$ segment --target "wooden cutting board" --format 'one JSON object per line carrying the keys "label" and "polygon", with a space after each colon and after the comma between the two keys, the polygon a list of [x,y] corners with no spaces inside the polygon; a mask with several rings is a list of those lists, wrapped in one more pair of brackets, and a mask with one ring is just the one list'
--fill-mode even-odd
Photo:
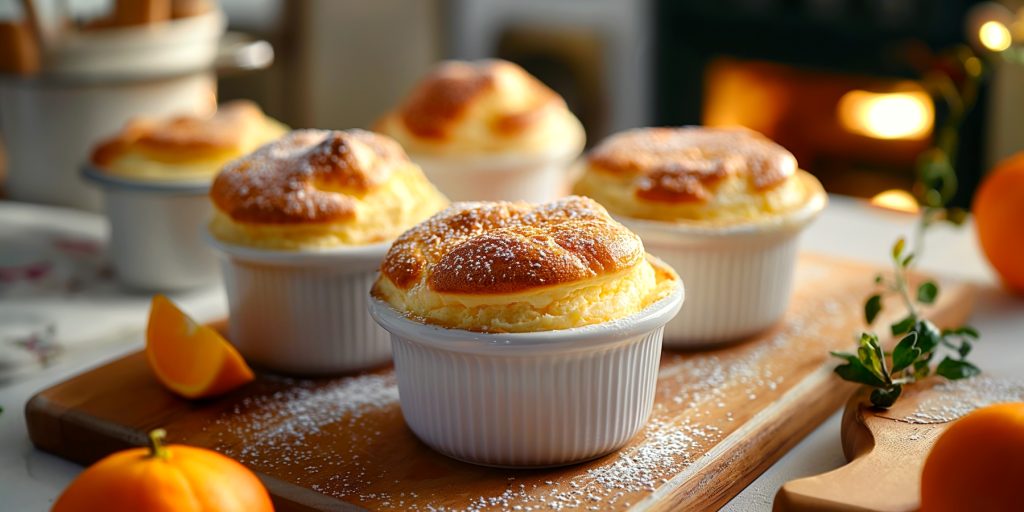
{"label": "wooden cutting board", "polygon": [[[649,424],[621,451],[587,463],[555,469],[514,471],[479,467],[445,458],[420,443],[402,421],[393,372],[387,368],[361,375],[321,380],[297,380],[261,374],[256,382],[214,401],[190,402],[172,396],[154,380],[141,354],[132,354],[38,393],[26,406],[29,435],[38,448],[86,465],[116,450],[145,443],[145,432],[159,426],[167,429],[170,441],[215,449],[243,462],[261,476],[280,510],[347,510],[355,508],[405,510],[472,509],[548,510],[553,508],[662,510],[719,508],[844,403],[854,388],[830,373],[838,360],[828,358],[829,349],[852,349],[862,327],[862,300],[873,291],[873,276],[880,270],[867,265],[807,254],[800,259],[794,296],[784,321],[770,332],[731,346],[705,352],[663,352],[654,409]],[[974,289],[962,283],[940,282],[940,301],[924,313],[941,326],[963,323],[974,301]]]}
{"label": "wooden cutting board", "polygon": [[1024,401],[1024,380],[979,377],[953,382],[934,378],[907,388],[898,402],[887,411],[871,407],[867,399],[868,391],[862,390],[851,397],[844,411],[841,436],[844,453],[851,463],[830,472],[787,482],[777,493],[773,508],[777,512],[914,512],[920,508],[921,476],[926,459],[936,441],[954,421],[977,408],[996,403]]}

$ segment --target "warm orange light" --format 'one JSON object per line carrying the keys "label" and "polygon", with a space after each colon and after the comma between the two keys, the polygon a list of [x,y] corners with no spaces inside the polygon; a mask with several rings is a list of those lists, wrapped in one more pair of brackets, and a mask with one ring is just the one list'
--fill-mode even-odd
{"label": "warm orange light", "polygon": [[930,134],[934,120],[934,109],[929,96],[923,91],[878,93],[861,90],[852,90],[841,96],[838,105],[838,116],[842,125],[851,132],[879,139],[922,139]]}
{"label": "warm orange light", "polygon": [[1001,52],[1009,48],[1012,43],[1012,37],[1009,29],[1001,22],[992,20],[983,23],[979,29],[978,37],[982,45],[989,50],[995,52]]}
{"label": "warm orange light", "polygon": [[916,200],[911,194],[906,191],[898,189],[892,189],[880,193],[874,196],[869,202],[873,205],[882,208],[901,212],[912,213],[917,213],[919,210],[919,206]]}

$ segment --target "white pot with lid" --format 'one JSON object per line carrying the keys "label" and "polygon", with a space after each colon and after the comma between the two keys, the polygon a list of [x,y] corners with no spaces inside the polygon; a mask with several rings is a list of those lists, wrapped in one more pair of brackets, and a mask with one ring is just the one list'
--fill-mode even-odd
{"label": "white pot with lid", "polygon": [[99,191],[84,184],[79,173],[80,162],[87,160],[94,144],[118,130],[131,118],[142,115],[153,117],[211,113],[216,107],[216,72],[226,69],[256,69],[268,66],[273,58],[272,48],[264,41],[243,44],[223,38],[227,20],[221,11],[215,10],[201,15],[154,24],[87,31],[63,35],[46,56],[46,69],[37,76],[0,75],[0,133],[8,154],[6,192],[11,199],[68,206],[97,211],[102,205]]}

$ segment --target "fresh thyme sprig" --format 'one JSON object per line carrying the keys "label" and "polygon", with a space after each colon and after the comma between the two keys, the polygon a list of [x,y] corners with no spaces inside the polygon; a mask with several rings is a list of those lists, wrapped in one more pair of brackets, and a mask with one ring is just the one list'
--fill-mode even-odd
{"label": "fresh thyme sprig", "polygon": [[[923,83],[947,109],[945,120],[937,130],[934,146],[922,153],[917,162],[917,180],[915,191],[922,210],[914,233],[913,248],[908,251],[906,239],[900,238],[893,246],[891,253],[893,272],[891,279],[879,274],[874,280],[881,290],[867,298],[864,309],[866,324],[872,325],[883,308],[883,298],[888,295],[898,296],[906,310],[906,316],[890,325],[892,336],[903,336],[891,352],[884,352],[877,334],[866,332],[861,333],[857,353],[832,352],[833,356],[846,360],[834,370],[842,379],[871,386],[870,402],[876,407],[887,408],[898,399],[904,386],[934,374],[950,380],[956,380],[977,375],[981,371],[966,359],[979,337],[978,331],[970,326],[941,330],[921,315],[918,306],[933,304],[939,295],[939,286],[933,280],[920,283],[912,297],[907,271],[922,256],[924,233],[936,222],[944,221],[961,225],[967,213],[958,208],[946,208],[958,189],[957,177],[952,163],[955,159],[959,129],[964,119],[975,103],[984,68],[982,61],[964,46],[954,48],[938,57],[932,69],[925,72]],[[941,352],[944,356],[933,370],[932,363]]]}
{"label": "fresh thyme sprig", "polygon": [[[901,237],[893,246],[891,256],[894,269],[891,279],[879,274],[875,279],[881,290],[868,298],[864,307],[865,320],[870,327],[883,309],[883,298],[888,295],[898,295],[908,314],[889,326],[892,336],[903,336],[890,353],[884,351],[877,335],[870,332],[863,332],[860,337],[857,353],[832,352],[833,356],[846,360],[834,370],[841,378],[873,387],[870,397],[871,404],[885,409],[898,400],[904,386],[934,374],[950,380],[956,380],[977,375],[981,371],[966,359],[979,335],[977,330],[969,326],[940,330],[929,320],[922,317],[918,305],[932,305],[938,297],[940,287],[933,281],[926,281],[918,285],[912,297],[907,270],[915,259],[915,253],[906,251],[906,241]],[[945,354],[933,371],[931,364],[941,352]]]}

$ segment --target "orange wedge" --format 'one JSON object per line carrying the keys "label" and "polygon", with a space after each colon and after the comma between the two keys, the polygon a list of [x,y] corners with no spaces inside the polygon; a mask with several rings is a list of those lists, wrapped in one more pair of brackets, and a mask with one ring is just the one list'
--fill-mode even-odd
{"label": "orange wedge", "polygon": [[198,324],[162,295],[153,296],[147,331],[146,355],[150,366],[159,381],[171,391],[183,397],[192,399],[216,396],[227,392],[253,380],[255,375],[234,347],[217,332],[208,326]]}

